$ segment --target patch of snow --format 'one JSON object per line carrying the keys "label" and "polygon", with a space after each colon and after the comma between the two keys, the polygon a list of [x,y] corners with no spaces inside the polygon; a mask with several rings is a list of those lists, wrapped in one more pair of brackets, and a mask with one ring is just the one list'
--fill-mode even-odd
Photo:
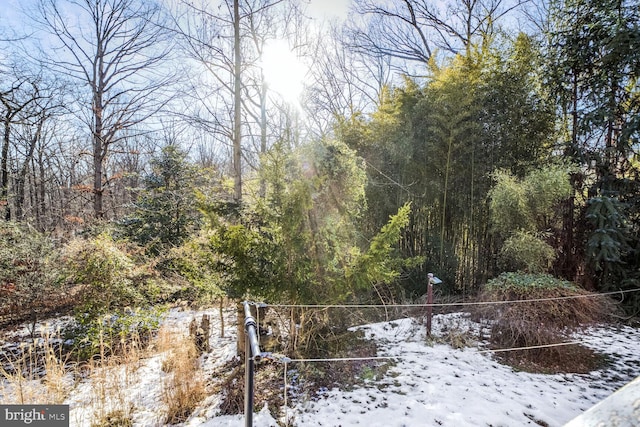
{"label": "patch of snow", "polygon": [[[373,384],[351,391],[332,390],[318,401],[298,402],[293,409],[296,426],[349,426],[353,425],[380,426],[507,426],[540,425],[560,426],[609,395],[616,387],[601,370],[587,375],[549,375],[518,372],[493,360],[490,353],[482,352],[475,348],[456,350],[445,344],[427,344],[424,327],[418,329],[411,319],[362,326],[366,336],[377,341],[380,356],[398,356],[397,362],[387,373],[387,377]],[[612,371],[635,364],[635,369],[624,379],[628,381],[640,373],[634,353],[640,345],[640,331],[628,327],[622,328],[601,327],[587,329],[580,338],[588,339],[592,348],[618,356]],[[445,325],[461,321],[463,314],[434,316],[433,334],[437,336]],[[480,325],[467,321],[469,330],[479,332]]]}
{"label": "patch of snow", "polygon": [[[637,355],[640,351],[640,330],[624,326],[604,326],[589,328],[577,334],[573,338],[586,341],[588,346],[610,356],[613,366],[586,374],[549,375],[518,372],[497,362],[490,352],[484,351],[483,341],[476,346],[459,349],[426,338],[424,326],[411,318],[358,326],[368,339],[377,340],[378,356],[394,358],[388,369],[384,377],[365,381],[362,385],[347,391],[335,389],[327,390],[312,399],[298,394],[289,400],[289,408],[275,408],[281,422],[286,419],[294,426],[453,426],[561,426],[608,396],[618,388],[640,375]],[[140,360],[136,367],[113,369],[103,374],[119,381],[120,391],[109,399],[121,405],[123,400],[131,405],[134,425],[142,427],[161,425],[164,412],[161,396],[165,375],[162,370],[163,354],[158,354]],[[217,309],[201,311],[171,310],[164,316],[163,325],[179,333],[187,334],[189,322],[205,313],[211,316],[210,352],[201,357],[202,375],[205,380],[210,381],[221,375],[221,369],[236,356],[235,307],[225,310],[226,337],[219,338],[219,315]],[[80,381],[63,402],[71,407],[71,427],[91,426],[96,408],[96,393],[100,392],[99,375],[93,375]],[[219,416],[220,396],[211,392],[182,427],[244,426],[244,416]],[[433,316],[433,337],[441,337],[452,331],[467,331],[475,337],[484,336],[483,325],[473,322],[465,312]],[[254,427],[273,427],[279,425],[265,406],[254,417]],[[289,387],[293,388],[296,367],[294,362],[289,365]]]}
{"label": "patch of snow", "polygon": [[[140,361],[140,365],[135,371],[125,373],[124,367],[105,373],[96,372],[92,377],[84,380],[74,389],[64,403],[70,405],[71,426],[90,427],[96,420],[96,403],[101,399],[95,394],[103,391],[96,388],[96,378],[108,377],[111,384],[118,382],[117,386],[111,387],[118,393],[107,400],[107,408],[97,408],[107,414],[112,405],[115,408],[132,407],[133,425],[143,427],[161,425],[165,412],[162,401],[163,383],[168,375],[161,369],[165,354],[159,354]],[[187,336],[190,322],[194,318],[198,320],[205,314],[210,315],[211,323],[210,338],[211,352],[202,355],[200,361],[203,378],[208,380],[215,371],[235,357],[235,322],[231,316],[235,310],[225,310],[225,322],[229,327],[224,338],[219,338],[220,320],[217,310],[183,310],[175,309],[168,312],[162,320],[162,325],[174,334]],[[203,407],[197,409],[192,416],[194,424],[188,423],[184,425],[198,425],[214,416],[216,407],[220,404],[219,396],[214,395],[204,400]]]}

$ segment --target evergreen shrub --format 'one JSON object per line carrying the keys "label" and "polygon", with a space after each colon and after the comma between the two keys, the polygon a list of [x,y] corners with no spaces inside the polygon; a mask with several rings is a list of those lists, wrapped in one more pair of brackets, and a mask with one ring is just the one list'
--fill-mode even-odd
{"label": "evergreen shrub", "polygon": [[80,288],[80,302],[76,309],[78,316],[84,319],[95,319],[118,308],[131,307],[141,304],[143,297],[136,289],[131,278],[134,271],[134,263],[126,252],[107,234],[103,234],[91,239],[77,239],[69,243],[65,248],[63,262],[66,281]]}
{"label": "evergreen shrub", "polygon": [[506,240],[499,254],[498,261],[498,266],[505,271],[522,271],[528,273],[543,273],[549,270],[556,256],[555,250],[547,243],[536,235],[526,232],[518,231]]}
{"label": "evergreen shrub", "polygon": [[115,355],[125,353],[128,348],[145,348],[159,328],[161,317],[165,309],[161,307],[151,307],[153,308],[115,310],[111,313],[95,318],[76,316],[76,323],[67,328],[64,333],[68,349],[75,355],[78,360],[88,360],[95,357],[104,358]]}
{"label": "evergreen shrub", "polygon": [[217,256],[210,247],[208,237],[202,234],[192,237],[180,246],[172,248],[166,252],[159,262],[158,269],[165,275],[172,276],[174,287],[171,300],[181,299],[195,302],[210,303],[215,299],[225,295],[220,286],[220,273],[216,270]]}
{"label": "evergreen shrub", "polygon": [[143,309],[150,302],[144,295],[152,292],[146,280],[136,280],[137,271],[129,253],[106,233],[88,239],[76,239],[65,246],[62,258],[65,281],[78,290],[78,301],[75,307],[75,325],[68,330],[66,336],[73,341],[73,349],[82,360],[98,354],[105,356],[116,352],[132,341],[146,343],[152,332],[157,329],[159,321],[159,309]]}
{"label": "evergreen shrub", "polygon": [[65,304],[63,293],[59,288],[55,246],[49,237],[28,226],[11,222],[0,222],[0,320],[17,321],[22,320],[27,316],[35,320],[41,314],[55,310]]}

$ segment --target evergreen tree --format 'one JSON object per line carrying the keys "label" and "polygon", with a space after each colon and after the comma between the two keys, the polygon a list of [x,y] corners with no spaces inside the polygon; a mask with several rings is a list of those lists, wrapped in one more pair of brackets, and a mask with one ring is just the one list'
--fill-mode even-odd
{"label": "evergreen tree", "polygon": [[640,73],[640,14],[636,2],[625,0],[559,0],[552,3],[551,14],[551,30],[548,36],[551,81],[562,108],[570,117],[571,138],[567,141],[566,153],[582,163],[594,163],[599,178],[592,190],[617,191],[616,178],[631,167],[629,160],[634,151],[634,145],[638,140],[640,129],[640,88],[638,80]]}
{"label": "evergreen tree", "polygon": [[144,187],[134,206],[134,213],[120,222],[120,227],[126,237],[145,247],[150,254],[158,255],[165,248],[180,245],[192,233],[199,227],[200,215],[197,207],[196,186],[198,173],[196,169],[188,163],[185,152],[174,145],[168,145],[156,156],[151,161],[151,172],[143,178]]}
{"label": "evergreen tree", "polygon": [[211,227],[211,248],[219,257],[218,269],[225,279],[226,291],[233,297],[263,298],[271,302],[332,303],[357,300],[360,295],[367,295],[373,286],[386,283],[397,277],[404,264],[399,253],[394,251],[408,217],[408,206],[388,222],[392,225],[382,229],[370,243],[361,237],[358,226],[365,205],[364,192],[365,180],[364,167],[359,157],[341,141],[323,140],[291,152],[282,144],[278,144],[264,156],[262,173],[266,187],[265,197],[246,205],[237,222],[233,223],[218,213],[214,207],[207,212]]}
{"label": "evergreen tree", "polygon": [[[581,167],[582,173],[575,176],[573,182],[578,194],[586,193],[588,197],[585,209],[580,212],[579,224],[589,225],[575,230],[582,234],[582,250],[578,253],[587,264],[588,278],[596,277],[598,285],[604,289],[635,287],[640,279],[640,273],[636,268],[640,238],[635,219],[640,215],[638,200],[640,195],[639,170],[633,159],[638,156],[638,143],[640,136],[640,12],[636,2],[627,0],[558,0],[551,3],[550,30],[548,36],[550,82],[560,105],[566,130],[564,153]],[[640,307],[640,299],[636,299],[631,306]],[[575,215],[573,210],[566,215]]]}

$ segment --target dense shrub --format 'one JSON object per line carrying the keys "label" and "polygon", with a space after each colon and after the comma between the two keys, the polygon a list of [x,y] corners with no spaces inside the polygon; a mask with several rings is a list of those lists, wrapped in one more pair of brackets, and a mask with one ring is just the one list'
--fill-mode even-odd
{"label": "dense shrub", "polygon": [[64,304],[63,292],[60,292],[57,279],[57,264],[55,260],[55,248],[53,242],[45,235],[26,225],[21,225],[10,222],[0,222],[0,321],[4,315],[12,318],[10,320],[17,321],[29,315],[35,321],[38,315],[54,310]]}
{"label": "dense shrub", "polygon": [[489,193],[490,203],[490,210],[494,231],[506,235],[514,231],[523,229],[532,231],[535,226],[528,208],[529,204],[526,189],[518,179],[507,172],[502,171],[494,173],[494,178],[496,183]]}
{"label": "dense shrub", "polygon": [[65,248],[63,256],[63,262],[66,281],[80,288],[80,302],[76,309],[79,318],[92,320],[119,308],[136,306],[143,302],[144,298],[136,288],[131,278],[134,271],[134,264],[128,254],[119,247],[108,234],[103,234],[91,239],[77,239],[69,243]]}
{"label": "dense shrub", "polygon": [[522,271],[528,273],[543,273],[548,271],[552,264],[556,256],[555,251],[552,247],[539,237],[531,233],[519,231],[506,240],[499,254],[498,265],[503,271]]}
{"label": "dense shrub", "polygon": [[488,195],[492,229],[501,250],[498,254],[498,266],[501,271],[522,271],[530,273],[541,273],[548,272],[555,258],[555,248],[548,244],[558,240],[553,238],[562,228],[562,218],[557,207],[573,193],[569,178],[570,168],[560,165],[549,165],[542,168],[533,170],[521,180],[505,171],[498,171],[493,174],[496,183]]}
{"label": "dense shrub", "polygon": [[505,171],[499,171],[493,174],[496,183],[489,193],[490,202],[489,206],[494,231],[503,236],[509,236],[517,230],[534,232],[551,228],[560,220],[556,210],[557,204],[571,195],[572,190],[569,180],[569,173],[571,169],[560,165],[549,165],[540,169],[533,170],[523,179],[519,179]]}
{"label": "dense shrub", "polygon": [[[481,318],[491,321],[491,344],[498,348],[508,348],[544,345],[563,341],[575,328],[603,320],[606,316],[614,311],[613,303],[605,297],[583,297],[591,293],[577,287],[571,282],[560,280],[546,274],[504,273],[498,277],[489,281],[480,297],[482,301],[516,301],[485,306],[477,311]],[[529,352],[533,357],[553,353],[553,349],[541,349]],[[525,300],[528,302],[516,302]]]}
{"label": "dense shrub", "polygon": [[159,327],[161,317],[164,312],[162,307],[140,309],[116,309],[112,313],[93,318],[80,315],[76,315],[76,323],[70,325],[64,332],[70,352],[79,360],[88,360],[95,357],[104,358],[114,355],[125,353],[130,348],[145,348]]}
{"label": "dense shrub", "polygon": [[98,355],[104,356],[119,352],[125,346],[133,342],[141,345],[145,344],[153,331],[158,328],[159,310],[143,308],[152,302],[149,297],[158,293],[157,277],[136,266],[126,248],[117,244],[106,232],[89,239],[76,239],[65,246],[62,257],[65,281],[78,290],[78,301],[75,307],[75,324],[65,333],[73,342],[73,350],[79,358],[85,359]]}
{"label": "dense shrub", "polygon": [[[590,199],[587,204],[584,213],[588,224],[587,229],[586,253],[588,264],[589,277],[596,279],[599,284],[599,289],[603,291],[624,290],[631,290],[640,287],[640,224],[638,213],[640,198],[640,186],[636,186],[636,195],[631,194],[625,197],[598,196]],[[640,312],[640,294],[633,292],[629,292],[624,295],[622,305],[630,317],[636,317]]]}
{"label": "dense shrub", "polygon": [[158,269],[164,274],[175,278],[172,299],[181,299],[196,302],[209,303],[225,294],[220,287],[221,278],[215,267],[217,259],[210,246],[208,238],[202,234],[191,238],[182,245],[168,250],[159,262]]}

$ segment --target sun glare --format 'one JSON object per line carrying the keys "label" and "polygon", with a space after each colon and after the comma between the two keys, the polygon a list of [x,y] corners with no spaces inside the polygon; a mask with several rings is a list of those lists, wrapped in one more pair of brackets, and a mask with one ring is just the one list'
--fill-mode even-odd
{"label": "sun glare", "polygon": [[288,103],[298,106],[300,101],[300,97],[304,88],[304,82],[307,72],[307,68],[300,59],[291,51],[286,40],[274,40],[267,43],[264,47],[261,64],[267,85],[270,90],[278,94]]}

